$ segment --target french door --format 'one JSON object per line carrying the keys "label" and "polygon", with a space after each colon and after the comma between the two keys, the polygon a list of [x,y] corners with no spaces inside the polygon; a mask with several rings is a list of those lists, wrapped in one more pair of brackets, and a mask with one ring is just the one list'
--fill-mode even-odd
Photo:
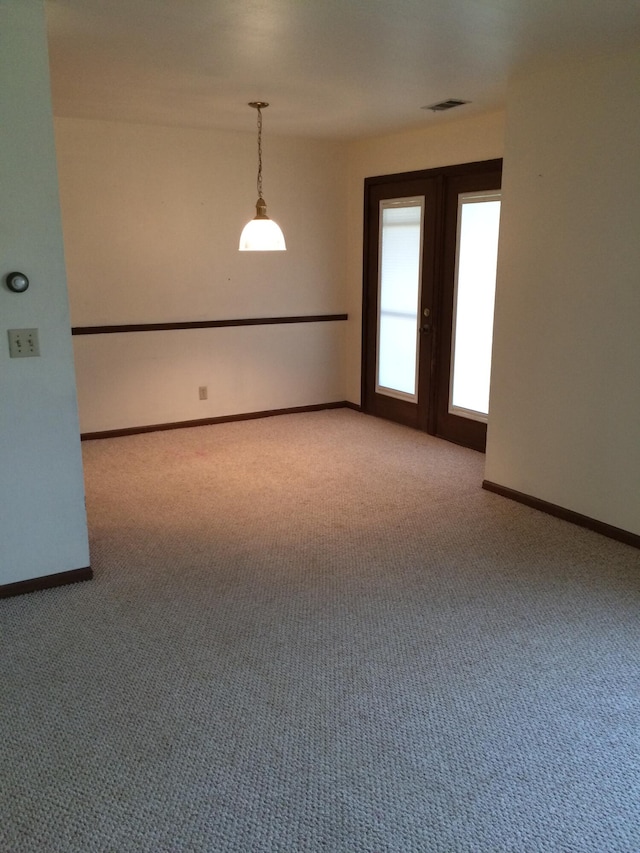
{"label": "french door", "polygon": [[486,432],[501,180],[501,160],[492,161],[365,180],[365,236],[363,314],[363,409],[369,413],[388,418],[479,450],[485,450]]}

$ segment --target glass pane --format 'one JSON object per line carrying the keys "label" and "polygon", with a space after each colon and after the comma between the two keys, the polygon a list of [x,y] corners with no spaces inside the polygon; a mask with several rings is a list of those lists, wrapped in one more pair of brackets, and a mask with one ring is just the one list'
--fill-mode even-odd
{"label": "glass pane", "polygon": [[454,321],[452,351],[452,375],[449,412],[486,422],[489,409],[489,394],[494,305],[500,207],[500,192],[485,193],[466,194],[459,196],[457,264],[454,298]]}
{"label": "glass pane", "polygon": [[376,392],[416,401],[419,288],[421,273],[421,251],[424,198],[381,201],[380,220],[379,308],[378,327],[378,358]]}

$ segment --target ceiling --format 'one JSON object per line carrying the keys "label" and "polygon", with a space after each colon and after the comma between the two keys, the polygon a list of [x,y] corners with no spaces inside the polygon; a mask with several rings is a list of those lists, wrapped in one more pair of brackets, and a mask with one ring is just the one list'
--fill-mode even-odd
{"label": "ceiling", "polygon": [[[270,132],[342,139],[370,136],[502,108],[510,74],[551,62],[609,53],[640,45],[640,0],[107,0],[46,0],[54,109],[55,115],[201,127],[254,130],[256,115],[247,108],[247,101],[264,100],[272,105],[264,121]],[[434,113],[420,108],[451,97],[472,102],[447,113]]]}

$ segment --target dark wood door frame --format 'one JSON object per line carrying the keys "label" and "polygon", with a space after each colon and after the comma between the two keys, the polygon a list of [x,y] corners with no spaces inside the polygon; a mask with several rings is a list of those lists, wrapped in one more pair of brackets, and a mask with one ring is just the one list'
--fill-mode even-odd
{"label": "dark wood door frame", "polygon": [[431,338],[427,359],[420,358],[420,367],[418,379],[418,397],[426,400],[427,404],[417,418],[407,420],[407,425],[414,426],[433,435],[437,434],[438,403],[443,393],[442,383],[438,382],[437,367],[443,355],[443,345],[450,341],[450,335],[442,335],[442,277],[449,272],[443,268],[446,208],[446,183],[448,179],[468,176],[472,174],[498,172],[502,170],[502,159],[495,159],[438,168],[365,178],[364,184],[363,275],[361,397],[363,412],[375,413],[370,389],[372,370],[375,375],[374,343],[378,329],[372,319],[373,315],[369,282],[378,265],[377,240],[372,239],[371,216],[371,203],[374,196],[385,197],[380,194],[395,184],[430,180],[435,182],[436,204],[435,221],[432,232],[436,248],[429,260],[433,292],[428,295],[431,309]]}
{"label": "dark wood door frame", "polygon": [[486,446],[487,424],[450,413],[449,404],[454,314],[454,295],[456,267],[456,250],[458,242],[458,200],[460,194],[496,190],[501,188],[501,167],[497,169],[484,169],[471,175],[455,175],[448,180],[443,207],[444,220],[442,242],[442,265],[440,295],[438,364],[434,407],[435,434],[455,443],[483,452]]}
{"label": "dark wood door frame", "polygon": [[[363,292],[363,326],[362,399],[368,412],[383,417],[387,417],[415,428],[426,429],[426,424],[421,422],[416,404],[373,393],[369,390],[375,387],[376,357],[367,358],[367,343],[377,340],[377,296],[367,284],[370,275],[377,279],[379,261],[377,240],[372,239],[373,228],[365,227],[365,274]],[[368,224],[377,215],[380,201],[394,193],[395,184],[402,197],[425,196],[427,203],[422,225],[423,233],[430,238],[424,241],[422,264],[422,279],[419,285],[423,300],[420,309],[427,303],[431,309],[430,297],[434,289],[433,284],[435,257],[433,249],[434,237],[440,226],[437,214],[440,206],[438,202],[441,188],[436,180],[420,177],[416,180],[406,179],[401,181],[387,180],[377,183],[374,178],[365,191],[365,219]],[[429,371],[418,370],[418,395],[428,393]],[[431,338],[421,342],[421,358],[431,358]],[[425,289],[429,295],[425,301]]]}

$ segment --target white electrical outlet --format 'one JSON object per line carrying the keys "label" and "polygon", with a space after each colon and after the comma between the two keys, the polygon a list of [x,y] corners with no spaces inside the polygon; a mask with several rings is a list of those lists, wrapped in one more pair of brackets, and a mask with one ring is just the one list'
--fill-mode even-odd
{"label": "white electrical outlet", "polygon": [[208,398],[208,387],[206,386],[199,386],[199,399],[202,400],[207,400]]}
{"label": "white electrical outlet", "polygon": [[38,328],[30,329],[8,329],[9,345],[10,358],[33,357],[39,357],[40,355]]}

